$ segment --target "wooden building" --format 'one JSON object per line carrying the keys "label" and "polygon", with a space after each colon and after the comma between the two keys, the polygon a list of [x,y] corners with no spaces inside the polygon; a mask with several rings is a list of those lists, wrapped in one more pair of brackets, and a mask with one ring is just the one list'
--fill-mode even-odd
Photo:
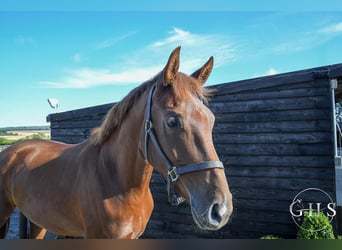
{"label": "wooden building", "polygon": [[[342,207],[342,170],[337,148],[340,147],[335,125],[335,101],[342,98],[342,64],[288,73],[210,86],[216,90],[209,105],[216,117],[216,121],[213,133],[215,146],[221,160],[224,164],[229,185],[233,194],[234,210],[231,220],[225,227],[218,231],[205,231],[198,229],[193,220],[188,206],[173,207],[168,204],[164,182],[157,173],[152,176],[151,187],[155,202],[154,211],[143,238],[256,238],[270,234],[288,238],[295,237],[297,230],[288,208],[296,194],[306,188],[318,188],[327,192]],[[69,143],[77,143],[87,139],[92,128],[100,125],[103,117],[113,104],[98,106],[49,115],[47,119],[51,124],[51,135],[53,140]],[[336,216],[333,221],[335,230],[339,229],[337,221],[341,220],[341,216]]]}

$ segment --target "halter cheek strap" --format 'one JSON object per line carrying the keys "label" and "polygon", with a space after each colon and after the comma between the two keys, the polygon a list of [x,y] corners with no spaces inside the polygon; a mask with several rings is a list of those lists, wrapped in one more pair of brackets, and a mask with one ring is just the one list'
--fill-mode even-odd
{"label": "halter cheek strap", "polygon": [[152,122],[151,117],[152,97],[157,84],[154,84],[150,90],[148,94],[147,104],[145,114],[145,124],[144,128],[145,132],[144,143],[144,156],[147,161],[150,162],[148,156],[148,143],[150,139],[155,149],[160,157],[167,167],[167,181],[166,179],[168,198],[169,202],[173,205],[178,205],[184,201],[185,199],[172,192],[171,185],[173,182],[177,181],[180,175],[203,170],[207,169],[218,168],[225,169],[221,161],[207,161],[181,166],[174,166],[168,158],[162,149],[157,139],[156,135],[154,131]]}

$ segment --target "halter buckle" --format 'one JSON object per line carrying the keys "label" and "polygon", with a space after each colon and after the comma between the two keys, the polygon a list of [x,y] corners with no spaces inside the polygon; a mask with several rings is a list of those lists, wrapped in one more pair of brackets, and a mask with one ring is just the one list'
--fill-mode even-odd
{"label": "halter buckle", "polygon": [[144,129],[145,127],[145,131],[150,131],[152,128],[152,121],[150,120],[146,120],[145,122]]}
{"label": "halter buckle", "polygon": [[173,182],[177,181],[178,177],[179,179],[179,174],[177,174],[176,169],[175,165],[174,167],[173,165],[168,171],[168,176],[172,183]]}
{"label": "halter buckle", "polygon": [[181,204],[185,201],[185,198],[181,196],[176,195],[178,194],[173,193],[173,195],[172,193],[170,198],[169,196],[169,202],[170,202],[172,206],[177,206]]}

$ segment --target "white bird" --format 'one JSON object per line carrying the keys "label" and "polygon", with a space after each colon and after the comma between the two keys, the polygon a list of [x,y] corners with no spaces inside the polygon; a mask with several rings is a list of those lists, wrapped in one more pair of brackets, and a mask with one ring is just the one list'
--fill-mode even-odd
{"label": "white bird", "polygon": [[48,98],[47,100],[49,104],[51,107],[51,108],[56,109],[57,109],[59,105],[58,100],[59,99],[53,98]]}

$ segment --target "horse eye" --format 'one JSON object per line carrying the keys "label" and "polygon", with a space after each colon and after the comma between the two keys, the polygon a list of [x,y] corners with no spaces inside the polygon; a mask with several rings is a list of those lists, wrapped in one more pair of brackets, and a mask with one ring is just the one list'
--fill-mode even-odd
{"label": "horse eye", "polygon": [[180,127],[180,123],[179,118],[175,117],[168,117],[167,122],[167,126],[171,128],[178,128]]}

